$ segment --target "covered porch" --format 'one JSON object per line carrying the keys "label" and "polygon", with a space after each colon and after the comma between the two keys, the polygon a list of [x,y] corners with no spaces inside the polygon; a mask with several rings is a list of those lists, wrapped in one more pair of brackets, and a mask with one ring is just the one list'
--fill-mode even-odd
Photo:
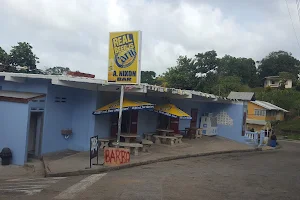
{"label": "covered porch", "polygon": [[[142,110],[127,110],[123,112],[122,131],[126,131],[129,133],[138,135],[137,140],[138,142],[143,139],[145,133],[153,133],[157,132],[157,129],[169,129],[174,131],[175,133],[182,134],[186,128],[200,128],[202,116],[208,115],[209,114],[215,118],[216,118],[218,129],[218,135],[243,143],[244,139],[242,132],[244,123],[243,119],[244,111],[242,102],[234,101],[208,94],[192,91],[185,91],[173,89],[169,89],[156,86],[143,85],[147,88],[147,93],[143,90],[134,88],[126,91],[124,97],[132,101],[146,102],[156,105],[161,105],[172,104],[190,116],[190,118],[182,119],[174,117],[169,117],[160,113],[152,111],[148,109]],[[117,131],[117,125],[118,113],[106,113],[108,114],[96,115],[95,118],[95,134],[100,138],[115,138],[115,134]],[[109,87],[115,90],[99,92],[97,100],[97,106],[95,110],[119,99],[119,86]]]}

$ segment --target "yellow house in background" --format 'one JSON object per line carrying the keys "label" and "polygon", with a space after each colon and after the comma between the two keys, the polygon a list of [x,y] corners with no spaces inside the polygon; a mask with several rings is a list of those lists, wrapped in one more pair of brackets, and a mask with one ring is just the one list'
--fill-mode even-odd
{"label": "yellow house in background", "polygon": [[280,121],[284,120],[284,114],[289,111],[284,109],[270,103],[269,102],[261,101],[255,100],[257,101],[250,101],[248,102],[247,119],[246,121],[247,125],[247,130],[251,130],[252,128],[256,131],[264,130],[268,128],[271,128],[270,123],[272,121]]}
{"label": "yellow house in background", "polygon": [[288,112],[288,111],[284,109],[270,103],[269,102],[261,101],[256,100],[255,95],[255,93],[251,92],[237,92],[231,91],[227,98],[234,100],[239,100],[244,102],[245,108],[245,112],[247,112],[246,124],[246,130],[251,130],[252,128],[256,131],[264,130],[268,128],[270,129],[271,127],[271,121],[278,121],[284,120],[284,113]]}

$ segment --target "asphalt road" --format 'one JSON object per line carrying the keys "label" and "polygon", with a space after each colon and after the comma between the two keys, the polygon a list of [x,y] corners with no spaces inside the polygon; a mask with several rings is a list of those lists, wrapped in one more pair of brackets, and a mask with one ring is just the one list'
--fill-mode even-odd
{"label": "asphalt road", "polygon": [[[284,148],[270,152],[234,154],[193,158],[159,163],[112,172],[98,175],[70,177],[58,179],[51,178],[35,180],[9,180],[0,182],[0,200],[7,199],[12,200],[16,199],[35,200],[59,199],[92,200],[98,199],[101,200],[116,199],[121,200],[160,199],[196,200],[200,199],[215,200],[234,199],[238,200],[245,199],[265,199],[272,200],[295,199],[300,200],[300,143],[284,142],[280,142]],[[28,187],[28,185],[36,185],[33,187]]]}

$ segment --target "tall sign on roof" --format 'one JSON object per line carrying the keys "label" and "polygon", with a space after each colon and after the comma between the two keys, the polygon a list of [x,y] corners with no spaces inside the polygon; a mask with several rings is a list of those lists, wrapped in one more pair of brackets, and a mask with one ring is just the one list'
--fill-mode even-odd
{"label": "tall sign on roof", "polygon": [[130,31],[128,32],[111,32],[109,35],[109,51],[108,74],[108,82],[118,84],[140,84],[140,75],[141,71],[140,68],[141,46],[141,31]]}

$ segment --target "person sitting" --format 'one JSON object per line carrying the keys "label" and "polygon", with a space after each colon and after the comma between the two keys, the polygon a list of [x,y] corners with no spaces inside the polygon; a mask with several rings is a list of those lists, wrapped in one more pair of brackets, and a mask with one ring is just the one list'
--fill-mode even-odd
{"label": "person sitting", "polygon": [[271,144],[270,142],[271,147],[276,147],[277,142],[277,138],[275,134],[273,133],[272,132],[271,139],[270,137],[271,141]]}

